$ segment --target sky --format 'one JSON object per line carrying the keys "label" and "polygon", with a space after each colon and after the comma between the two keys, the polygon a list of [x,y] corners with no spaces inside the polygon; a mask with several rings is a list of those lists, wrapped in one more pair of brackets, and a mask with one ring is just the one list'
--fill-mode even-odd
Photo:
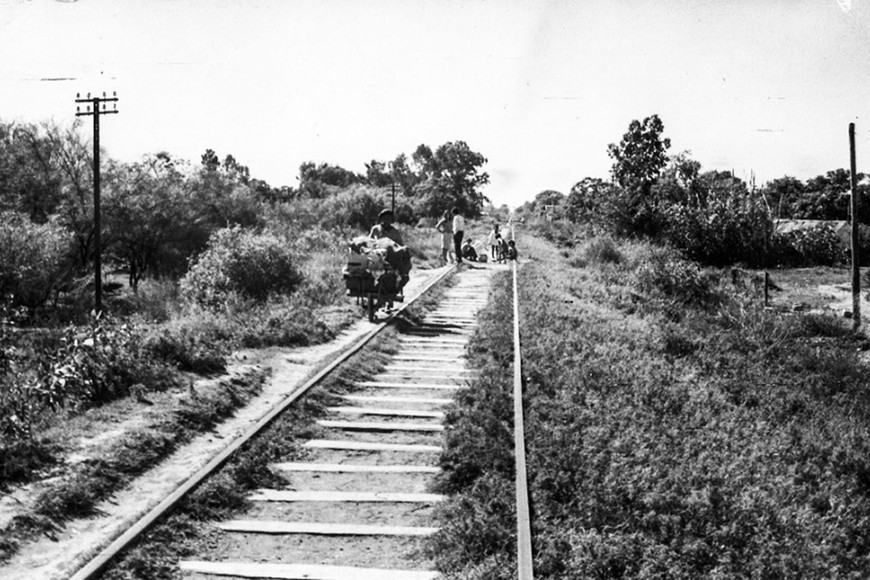
{"label": "sky", "polygon": [[[388,161],[425,143],[433,148],[449,141],[463,141],[486,158],[490,182],[482,191],[496,205],[518,206],[548,188],[565,193],[583,177],[609,178],[608,144],[619,142],[631,121],[658,114],[672,143],[670,153],[689,151],[705,170],[726,170],[758,185],[787,174],[803,180],[849,164],[848,124],[856,123],[858,172],[870,170],[870,0],[6,0],[0,0],[0,121],[71,123],[75,118],[75,94],[117,92],[119,114],[101,118],[101,145],[108,156],[126,162],[162,151],[197,163],[206,148],[234,157],[271,186],[295,185],[302,162],[331,163],[362,174],[370,160]],[[90,140],[90,122],[79,129]]]}

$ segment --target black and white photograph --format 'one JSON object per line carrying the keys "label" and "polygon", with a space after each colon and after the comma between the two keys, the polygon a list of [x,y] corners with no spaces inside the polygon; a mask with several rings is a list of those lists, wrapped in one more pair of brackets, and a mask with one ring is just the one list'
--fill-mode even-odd
{"label": "black and white photograph", "polygon": [[870,577],[870,86],[870,0],[0,0],[0,580],[861,580]]}

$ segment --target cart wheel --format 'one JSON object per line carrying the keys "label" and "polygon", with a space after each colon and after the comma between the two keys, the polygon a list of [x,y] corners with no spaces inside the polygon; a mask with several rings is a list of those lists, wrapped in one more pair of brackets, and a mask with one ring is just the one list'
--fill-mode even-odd
{"label": "cart wheel", "polygon": [[368,318],[370,322],[375,322],[375,300],[373,296],[369,296],[367,302]]}

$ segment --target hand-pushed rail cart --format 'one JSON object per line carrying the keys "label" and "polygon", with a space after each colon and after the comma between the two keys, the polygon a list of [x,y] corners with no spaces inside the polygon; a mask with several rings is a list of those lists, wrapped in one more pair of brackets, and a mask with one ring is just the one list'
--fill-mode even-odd
{"label": "hand-pushed rail cart", "polygon": [[384,306],[391,307],[396,302],[404,302],[404,297],[399,288],[399,277],[396,272],[391,269],[387,269],[378,274],[367,271],[361,271],[343,274],[348,296],[356,298],[357,305],[361,305],[363,309],[367,312],[369,321],[375,322],[375,312]]}

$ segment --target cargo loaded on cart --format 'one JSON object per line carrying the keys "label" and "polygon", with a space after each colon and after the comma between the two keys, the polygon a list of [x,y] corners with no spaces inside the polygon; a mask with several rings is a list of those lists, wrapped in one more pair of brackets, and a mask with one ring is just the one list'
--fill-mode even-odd
{"label": "cargo loaded on cart", "polygon": [[407,248],[388,238],[375,239],[367,236],[362,236],[350,241],[347,256],[347,262],[343,270],[343,275],[348,296],[356,298],[358,304],[366,310],[370,321],[375,321],[375,311],[385,307],[390,310],[394,303],[405,301],[402,291],[409,278],[409,273],[411,268],[410,253]]}

